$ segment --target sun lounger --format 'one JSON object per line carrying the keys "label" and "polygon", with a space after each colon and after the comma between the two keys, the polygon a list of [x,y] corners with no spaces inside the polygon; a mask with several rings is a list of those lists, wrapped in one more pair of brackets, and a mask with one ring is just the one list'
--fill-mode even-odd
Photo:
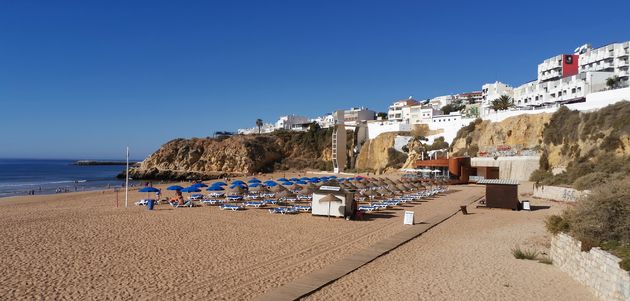
{"label": "sun lounger", "polygon": [[372,211],[378,210],[378,208],[372,206],[364,205],[360,205],[362,206],[358,206],[358,210],[363,211],[371,212]]}
{"label": "sun lounger", "polygon": [[245,207],[231,204],[224,204],[219,207],[223,210],[233,210],[231,211],[243,210],[244,208]]}
{"label": "sun lounger", "polygon": [[192,200],[188,200],[182,205],[181,206],[178,202],[174,202],[170,203],[171,205],[172,206],[176,208],[189,207],[194,207]]}
{"label": "sun lounger", "polygon": [[292,207],[295,208],[297,210],[306,212],[310,212],[312,208],[311,206],[295,205]]}
{"label": "sun lounger", "polygon": [[143,199],[137,202],[135,202],[135,205],[140,206],[146,206],[151,199]]}
{"label": "sun lounger", "polygon": [[201,200],[203,199],[203,195],[201,194],[194,194],[190,196],[190,199],[193,200]]}
{"label": "sun lounger", "polygon": [[215,199],[209,199],[207,200],[202,200],[201,202],[207,205],[212,205],[221,204],[225,202],[225,200]]}
{"label": "sun lounger", "polygon": [[267,199],[263,201],[265,204],[275,204],[278,202],[275,200],[271,199]]}
{"label": "sun lounger", "polygon": [[241,200],[244,198],[241,196],[235,195],[231,195],[226,198],[231,201],[236,201]]}
{"label": "sun lounger", "polygon": [[298,213],[298,210],[294,208],[286,207],[276,207],[278,208],[273,208],[269,209],[269,212],[273,214],[277,213],[282,214],[293,214]]}
{"label": "sun lounger", "polygon": [[265,203],[261,201],[246,201],[248,202],[244,202],[244,206],[249,207],[254,207],[259,208],[257,207],[265,206]]}
{"label": "sun lounger", "polygon": [[380,203],[371,203],[371,206],[374,207],[381,209],[385,209],[389,207],[391,207],[391,206],[386,204]]}
{"label": "sun lounger", "polygon": [[213,192],[208,194],[208,196],[211,198],[215,198],[224,196],[224,192]]}

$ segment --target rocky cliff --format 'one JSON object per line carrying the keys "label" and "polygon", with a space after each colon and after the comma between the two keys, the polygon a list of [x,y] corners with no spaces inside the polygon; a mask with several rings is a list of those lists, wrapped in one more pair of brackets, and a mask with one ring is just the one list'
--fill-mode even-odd
{"label": "rocky cliff", "polygon": [[391,132],[378,135],[376,138],[366,141],[363,145],[356,161],[356,170],[371,170],[380,173],[384,172],[390,169],[394,169],[399,168],[406,159],[406,155],[394,149],[395,140],[396,136],[402,135],[409,136],[408,132]]}
{"label": "rocky cliff", "polygon": [[622,101],[596,111],[590,112],[573,111],[563,106],[553,114],[524,115],[513,117],[497,123],[479,120],[460,130],[452,145],[451,155],[460,155],[467,154],[473,156],[479,153],[508,150],[514,153],[525,152],[529,154],[535,153],[541,156],[540,162],[541,170],[531,177],[547,184],[561,184],[572,185],[578,183],[596,182],[613,174],[617,177],[623,177],[630,174],[630,102]]}
{"label": "rocky cliff", "polygon": [[451,155],[462,155],[467,154],[471,156],[475,156],[480,152],[490,153],[505,146],[517,152],[528,149],[538,150],[541,146],[544,128],[551,118],[551,114],[525,114],[506,119],[500,122],[482,121],[479,119],[472,124],[461,129],[451,145]]}
{"label": "rocky cliff", "polygon": [[136,178],[169,179],[204,178],[212,178],[224,176],[230,174],[249,174],[259,172],[270,172],[276,170],[299,169],[311,168],[324,170],[331,169],[331,141],[332,131],[325,129],[317,129],[309,132],[280,132],[263,135],[242,135],[219,139],[211,138],[176,139],[165,144],[143,161],[139,167],[131,170],[131,177]]}

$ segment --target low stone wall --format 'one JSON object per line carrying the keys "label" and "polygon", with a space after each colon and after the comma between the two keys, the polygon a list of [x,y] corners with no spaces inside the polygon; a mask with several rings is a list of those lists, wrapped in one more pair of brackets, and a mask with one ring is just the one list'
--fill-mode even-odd
{"label": "low stone wall", "polygon": [[533,193],[533,197],[547,199],[558,201],[569,202],[575,202],[586,195],[588,191],[581,191],[571,188],[555,186],[539,186],[534,188]]}
{"label": "low stone wall", "polygon": [[620,301],[630,301],[630,273],[620,268],[618,264],[620,260],[619,258],[598,248],[594,248],[587,252],[581,252],[581,243],[570,236],[562,233],[557,235],[552,239],[550,255],[554,265],[577,281],[589,287],[594,294],[601,300]]}

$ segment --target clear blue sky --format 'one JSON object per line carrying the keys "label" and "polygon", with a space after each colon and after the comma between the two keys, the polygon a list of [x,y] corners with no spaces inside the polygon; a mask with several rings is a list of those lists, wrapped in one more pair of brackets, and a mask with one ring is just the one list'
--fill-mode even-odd
{"label": "clear blue sky", "polygon": [[43,158],[122,158],[124,146],[129,145],[135,158],[143,158],[168,140],[178,137],[205,137],[215,131],[254,126],[256,118],[274,122],[280,115],[290,113],[315,116],[337,109],[362,105],[381,112],[394,100],[413,96],[418,99],[479,89],[483,83],[499,80],[514,85],[536,78],[536,64],[554,55],[572,52],[575,47],[587,42],[597,46],[613,42],[630,40],[628,20],[630,1],[583,2],[575,1],[526,1],[466,2],[438,1],[52,1],[7,0],[0,3],[0,157]]}

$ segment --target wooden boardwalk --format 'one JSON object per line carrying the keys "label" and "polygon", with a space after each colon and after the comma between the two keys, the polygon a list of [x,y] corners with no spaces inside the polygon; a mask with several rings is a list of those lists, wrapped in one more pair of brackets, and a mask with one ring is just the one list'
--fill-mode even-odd
{"label": "wooden boardwalk", "polygon": [[[395,234],[339,261],[329,265],[320,270],[313,272],[280,287],[273,289],[265,294],[253,299],[259,301],[286,300],[295,300],[308,295],[334,281],[356,270],[362,266],[389,252],[412,239],[417,237],[453,216],[460,211],[459,209],[447,214],[433,216],[419,224],[415,224],[408,229]],[[481,194],[477,194],[466,199],[465,203],[470,204],[481,198]]]}

